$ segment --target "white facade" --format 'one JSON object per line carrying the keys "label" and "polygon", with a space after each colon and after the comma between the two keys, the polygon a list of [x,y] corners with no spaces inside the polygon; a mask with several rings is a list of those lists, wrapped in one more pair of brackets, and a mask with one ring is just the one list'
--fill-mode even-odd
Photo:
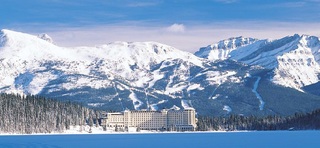
{"label": "white facade", "polygon": [[150,111],[131,111],[127,110],[123,112],[113,113],[107,113],[107,116],[104,122],[104,124],[108,130],[121,131],[128,131],[133,128],[140,130],[166,130],[187,131],[191,131],[195,130],[196,126],[195,109],[187,109],[185,110],[172,110]]}

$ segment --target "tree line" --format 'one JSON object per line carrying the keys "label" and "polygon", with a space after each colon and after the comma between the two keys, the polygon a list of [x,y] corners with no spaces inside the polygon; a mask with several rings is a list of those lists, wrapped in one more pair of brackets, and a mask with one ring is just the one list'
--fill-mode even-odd
{"label": "tree line", "polygon": [[18,133],[22,134],[41,133],[62,132],[68,129],[72,126],[78,125],[81,127],[88,124],[88,125],[93,126],[94,122],[98,115],[96,111],[87,108],[78,103],[70,102],[64,102],[52,99],[48,99],[43,97],[37,96],[25,96],[10,94],[0,94],[0,133]]}
{"label": "tree line", "polygon": [[199,131],[226,131],[249,130],[316,130],[320,129],[320,108],[309,113],[297,113],[291,116],[286,116],[286,117],[274,115],[274,116],[259,117],[255,116],[231,115],[227,117],[198,117],[197,127]]}
{"label": "tree line", "polygon": [[[67,101],[60,101],[52,99],[48,99],[40,96],[32,96],[30,95],[24,96],[12,94],[2,94],[0,96],[0,133],[18,133],[22,134],[41,133],[63,132],[73,126],[80,126],[80,130],[86,125],[93,126],[95,123],[98,127],[98,121],[100,114],[99,112],[88,108],[78,103]],[[202,116],[198,117],[197,128],[198,131],[225,131],[248,130],[311,130],[320,129],[320,109],[319,109],[309,113],[297,113],[291,116],[284,117],[275,115],[273,116],[260,117],[256,116],[230,115],[227,117],[214,117]]]}

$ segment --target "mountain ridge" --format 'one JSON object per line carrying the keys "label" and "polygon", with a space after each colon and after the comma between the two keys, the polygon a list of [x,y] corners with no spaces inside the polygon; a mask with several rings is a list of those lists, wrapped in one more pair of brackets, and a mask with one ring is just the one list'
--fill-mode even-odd
{"label": "mountain ridge", "polygon": [[[218,42],[207,46],[208,47],[203,47],[198,50],[200,51],[195,52],[195,55],[202,58],[207,58],[210,60],[224,60],[228,58],[228,54],[234,50],[234,49],[248,45],[249,45],[257,41],[259,39],[249,38],[245,38],[241,36],[237,37],[235,37],[229,38],[225,40],[222,40]],[[218,50],[217,53],[210,53],[215,51]],[[219,55],[216,55],[217,54]]]}
{"label": "mountain ridge", "polygon": [[[245,52],[247,57],[254,52],[260,50],[265,51],[264,46],[273,41],[240,37],[230,38],[234,44],[237,39],[245,42],[233,45],[220,47],[230,51],[226,54],[222,54],[222,59],[214,60],[198,57],[188,52],[182,51],[170,46],[155,42],[115,42],[93,47],[74,47],[70,48],[60,47],[35,36],[11,31],[4,36],[10,40],[1,39],[3,44],[0,48],[1,57],[0,64],[0,92],[29,94],[38,95],[65,100],[71,100],[81,102],[88,106],[96,108],[120,111],[127,108],[139,110],[144,109],[156,110],[160,108],[185,108],[194,107],[200,115],[224,115],[233,114],[256,115],[269,115],[276,114],[285,115],[300,111],[307,111],[315,109],[320,105],[320,97],[302,93],[300,87],[294,89],[285,87],[276,83],[270,77],[275,78],[276,71],[257,64],[252,64],[245,60],[236,60],[244,58],[238,53]],[[314,54],[316,54],[315,50],[318,46],[317,38],[310,37],[300,44],[314,47]],[[281,92],[288,92],[295,95],[289,99]],[[307,79],[311,83],[315,82],[313,76],[313,72]],[[273,92],[281,98],[276,98],[265,92]],[[284,109],[276,104],[293,106]],[[316,68],[311,61],[309,69]],[[307,60],[311,54],[303,53]],[[223,42],[223,45],[229,45],[230,42]],[[297,75],[307,74],[305,71]],[[261,109],[262,100],[265,104]],[[289,78],[292,75],[284,75]],[[300,49],[305,49],[302,45]]]}
{"label": "mountain ridge", "polygon": [[[283,38],[271,41],[272,40],[259,40],[255,42],[245,46],[234,49],[227,55],[230,59],[234,60],[250,65],[258,65],[268,69],[274,69],[274,75],[271,79],[273,82],[287,87],[290,87],[301,90],[302,87],[312,84],[320,80],[318,79],[319,71],[319,57],[320,42],[318,37],[306,35],[300,35],[296,34],[292,36],[287,36]],[[212,57],[218,57],[219,53],[212,52],[216,49],[211,49],[210,53]],[[285,79],[290,77],[294,77],[291,80]],[[218,58],[218,60],[222,60],[225,58]]]}

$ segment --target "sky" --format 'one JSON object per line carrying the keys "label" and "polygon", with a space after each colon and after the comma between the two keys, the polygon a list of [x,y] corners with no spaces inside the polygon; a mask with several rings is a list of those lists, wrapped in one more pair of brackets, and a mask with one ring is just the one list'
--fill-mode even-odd
{"label": "sky", "polygon": [[200,48],[224,39],[237,36],[252,37],[260,39],[275,39],[296,34],[305,34],[309,35],[320,36],[320,0],[133,0],[43,0],[1,0],[0,5],[0,29],[8,29],[32,34],[36,35],[42,33],[46,33],[53,38],[55,44],[68,47],[73,46],[92,46],[104,44],[116,41],[126,41],[130,42],[139,41],[155,41],[169,45],[185,51],[194,52]]}

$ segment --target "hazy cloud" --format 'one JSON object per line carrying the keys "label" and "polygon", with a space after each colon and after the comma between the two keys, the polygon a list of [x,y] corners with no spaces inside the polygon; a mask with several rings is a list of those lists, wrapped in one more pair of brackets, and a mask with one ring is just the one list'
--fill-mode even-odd
{"label": "hazy cloud", "polygon": [[178,24],[176,23],[166,28],[166,30],[170,32],[174,32],[178,33],[185,32],[185,26],[182,24]]}

